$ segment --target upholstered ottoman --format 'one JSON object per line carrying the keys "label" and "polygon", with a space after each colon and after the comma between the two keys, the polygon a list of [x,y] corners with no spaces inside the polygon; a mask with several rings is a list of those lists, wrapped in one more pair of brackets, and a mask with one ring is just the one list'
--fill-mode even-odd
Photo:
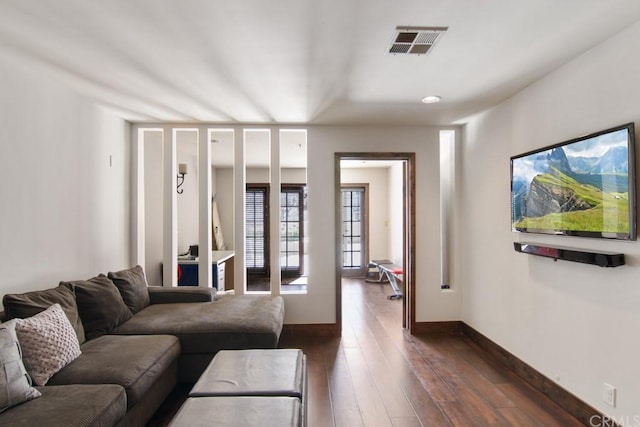
{"label": "upholstered ottoman", "polygon": [[303,426],[301,415],[301,407],[300,400],[296,398],[275,396],[265,397],[219,396],[221,397],[206,397],[188,398],[170,423],[169,427],[183,427],[214,426],[226,427],[230,426],[239,427],[283,427],[290,426],[299,427]]}
{"label": "upholstered ottoman", "polygon": [[190,398],[239,396],[246,397],[290,397],[298,400],[302,425],[306,425],[307,376],[306,357],[300,349],[269,349],[267,350],[225,350],[218,352],[210,364],[189,393]]}

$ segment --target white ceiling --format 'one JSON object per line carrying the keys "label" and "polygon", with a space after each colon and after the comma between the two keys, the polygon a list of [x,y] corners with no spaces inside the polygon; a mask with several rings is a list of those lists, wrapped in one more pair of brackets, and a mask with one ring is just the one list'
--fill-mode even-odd
{"label": "white ceiling", "polygon": [[[122,114],[128,120],[141,122],[284,123],[340,124],[345,123],[414,124],[446,125],[463,122],[474,114],[506,98],[640,18],[640,0],[233,0],[3,0],[0,4],[0,54],[29,65],[42,64],[51,73]],[[429,54],[422,56],[394,56],[385,53],[397,25],[444,26],[450,28]],[[426,105],[419,102],[423,96],[442,95],[442,103]]]}

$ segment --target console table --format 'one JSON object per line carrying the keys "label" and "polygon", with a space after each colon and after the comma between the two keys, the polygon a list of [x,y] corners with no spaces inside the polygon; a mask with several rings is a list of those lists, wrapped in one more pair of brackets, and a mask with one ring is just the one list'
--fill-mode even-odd
{"label": "console table", "polygon": [[[212,251],[212,287],[216,288],[220,291],[227,289],[233,289],[234,285],[234,251]],[[178,286],[198,286],[198,266],[199,260],[194,257],[179,257],[178,262]]]}

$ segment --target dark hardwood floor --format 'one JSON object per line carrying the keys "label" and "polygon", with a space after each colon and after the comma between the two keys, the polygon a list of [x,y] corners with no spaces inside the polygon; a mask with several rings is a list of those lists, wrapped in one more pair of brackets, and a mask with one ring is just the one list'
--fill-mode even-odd
{"label": "dark hardwood floor", "polygon": [[[301,348],[307,354],[309,378],[308,389],[308,427],[394,426],[399,427],[428,426],[546,426],[582,426],[580,422],[495,360],[462,334],[438,334],[411,336],[403,332],[401,325],[401,301],[385,298],[392,293],[389,284],[374,284],[355,279],[344,279],[343,284],[343,331],[341,337],[283,336],[279,345],[284,348]],[[184,386],[176,389],[148,425],[165,427],[185,398],[190,387]]]}
{"label": "dark hardwood floor", "polygon": [[462,334],[443,334],[410,336],[401,329],[401,301],[386,299],[391,292],[389,285],[373,284],[346,278],[343,282],[343,330],[341,338],[297,337],[283,337],[280,346],[302,348],[308,357],[309,383],[309,398],[308,415],[309,427],[322,426],[491,426],[578,426],[582,424],[509,370],[495,361]]}

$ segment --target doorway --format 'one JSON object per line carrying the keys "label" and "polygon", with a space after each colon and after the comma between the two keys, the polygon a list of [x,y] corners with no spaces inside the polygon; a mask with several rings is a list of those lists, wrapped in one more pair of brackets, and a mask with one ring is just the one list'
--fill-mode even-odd
{"label": "doorway", "polygon": [[[397,231],[392,237],[400,248],[395,248],[396,254],[402,251],[395,263],[401,266],[402,274],[401,291],[403,296],[401,300],[402,308],[402,326],[411,332],[415,325],[415,176],[415,153],[335,153],[335,173],[336,269],[336,323],[341,330],[342,324],[342,278],[349,275],[348,270],[357,268],[354,259],[367,266],[370,261],[369,256],[375,257],[377,252],[373,249],[369,253],[367,235],[378,231],[357,230],[362,226],[357,220],[361,218],[356,214],[354,223],[350,219],[354,213],[365,214],[357,204],[362,203],[365,210],[368,203],[364,205],[357,194],[354,199],[346,200],[351,204],[345,204],[345,196],[352,197],[353,193],[344,191],[345,183],[342,177],[342,165],[344,161],[350,161],[378,163],[388,162],[401,165],[400,182],[401,189],[394,188],[392,195],[396,199],[392,202],[385,199],[384,204],[393,205],[393,209],[398,215],[385,221]],[[382,208],[379,203],[372,203],[371,211]],[[350,261],[350,266],[344,263]]]}

